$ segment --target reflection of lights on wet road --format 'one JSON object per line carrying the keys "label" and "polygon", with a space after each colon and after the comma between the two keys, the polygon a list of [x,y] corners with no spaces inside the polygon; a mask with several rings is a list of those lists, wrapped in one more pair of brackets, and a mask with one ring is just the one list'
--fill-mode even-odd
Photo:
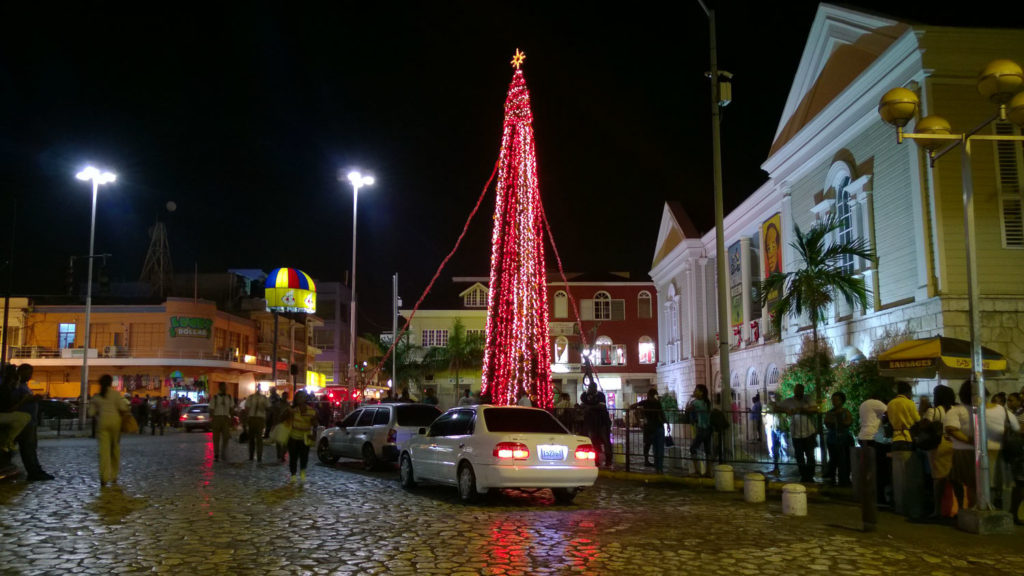
{"label": "reflection of lights on wet road", "polygon": [[483,558],[487,563],[487,568],[499,571],[524,567],[537,563],[561,571],[571,571],[586,574],[601,554],[598,542],[585,536],[595,533],[595,523],[591,520],[580,519],[588,512],[582,511],[552,511],[526,515],[518,515],[493,521],[489,529],[490,538],[483,550]]}

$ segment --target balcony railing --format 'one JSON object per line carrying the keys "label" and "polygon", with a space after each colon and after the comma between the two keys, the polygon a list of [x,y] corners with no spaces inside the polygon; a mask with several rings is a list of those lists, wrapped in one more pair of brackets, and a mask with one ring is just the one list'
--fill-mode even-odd
{"label": "balcony railing", "polygon": [[[270,362],[257,359],[249,362],[244,361],[245,355],[238,356],[231,350],[216,352],[200,350],[172,350],[161,348],[135,348],[116,346],[108,346],[101,349],[92,348],[88,349],[89,358],[108,359],[112,358],[123,359],[163,359],[223,361],[252,364],[262,366],[270,366]],[[11,347],[11,358],[16,359],[58,359],[80,360],[85,352],[83,348],[66,348],[62,349],[37,346],[23,346],[21,347]]]}

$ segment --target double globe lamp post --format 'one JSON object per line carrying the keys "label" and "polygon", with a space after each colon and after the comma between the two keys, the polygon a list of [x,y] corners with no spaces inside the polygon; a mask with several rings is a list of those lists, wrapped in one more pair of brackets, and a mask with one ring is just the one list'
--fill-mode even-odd
{"label": "double globe lamp post", "polygon": [[957,147],[961,147],[961,166],[963,207],[971,349],[971,369],[976,387],[974,419],[974,433],[977,492],[974,510],[986,512],[991,510],[985,407],[985,386],[983,369],[974,210],[974,198],[971,156],[971,146],[974,141],[998,141],[1024,142],[1024,136],[987,134],[980,133],[994,122],[1010,122],[1024,128],[1024,73],[1019,65],[1009,60],[997,60],[988,64],[979,75],[977,87],[980,93],[996,105],[997,111],[978,126],[964,133],[954,133],[949,122],[936,115],[926,116],[917,121],[913,132],[904,132],[904,127],[918,115],[920,104],[917,94],[905,88],[894,88],[883,96],[879,104],[878,111],[883,120],[897,128],[897,141],[902,143],[905,138],[912,139],[927,151],[931,168],[944,155]]}
{"label": "double globe lamp post", "polygon": [[77,179],[83,181],[88,181],[92,183],[92,203],[89,248],[87,269],[88,269],[86,290],[85,323],[83,354],[83,362],[82,366],[79,413],[79,425],[80,429],[85,426],[89,379],[88,370],[88,363],[90,340],[91,299],[94,251],[94,243],[97,201],[99,186],[112,183],[116,180],[116,175],[110,172],[102,171],[91,166],[88,166],[75,175]]}

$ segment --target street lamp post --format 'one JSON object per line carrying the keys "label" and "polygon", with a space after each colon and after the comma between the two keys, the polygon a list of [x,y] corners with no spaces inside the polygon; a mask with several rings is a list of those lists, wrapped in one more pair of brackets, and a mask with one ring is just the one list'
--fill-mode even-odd
{"label": "street lamp post", "polygon": [[721,109],[731,101],[731,92],[729,81],[722,82],[722,77],[731,78],[731,74],[718,69],[715,17],[714,10],[708,8],[702,0],[697,0],[708,18],[709,32],[709,39],[711,94],[712,133],[713,139],[713,160],[715,197],[716,265],[719,345],[719,366],[721,382],[721,411],[728,412],[732,410],[732,400],[731,385],[729,319],[728,310],[727,259],[724,240],[724,216],[723,183],[721,155],[720,120]]}
{"label": "street lamp post", "polygon": [[347,174],[347,178],[353,188],[353,214],[352,237],[352,269],[350,290],[351,294],[350,322],[350,336],[348,365],[349,381],[349,391],[350,397],[354,390],[356,360],[355,356],[356,344],[356,268],[357,212],[358,192],[361,187],[373,185],[375,180],[372,176],[364,175],[357,171],[352,171]]}
{"label": "street lamp post", "polygon": [[1024,76],[1020,66],[1010,60],[997,60],[988,64],[978,77],[978,91],[999,107],[998,112],[970,131],[960,134],[952,134],[950,124],[944,119],[933,114],[917,121],[915,133],[904,132],[903,128],[916,116],[919,108],[919,97],[913,92],[904,88],[895,88],[884,95],[879,104],[878,111],[883,120],[897,127],[897,142],[909,137],[928,152],[930,166],[934,167],[936,161],[954,148],[961,147],[961,165],[968,300],[973,381],[978,384],[975,397],[974,432],[977,492],[974,509],[981,511],[991,511],[985,404],[985,385],[983,367],[974,212],[974,197],[971,158],[971,142],[976,141],[1013,141],[1024,142],[1024,136],[979,134],[993,122],[1011,121],[1019,126],[1024,126]]}
{"label": "street lamp post", "polygon": [[101,171],[89,165],[77,174],[76,178],[82,181],[92,181],[92,200],[90,233],[86,295],[85,318],[85,328],[81,379],[79,417],[79,429],[83,429],[86,419],[86,409],[88,394],[88,356],[90,341],[91,300],[95,227],[98,190],[100,185],[111,183],[116,180],[116,175],[110,172]]}

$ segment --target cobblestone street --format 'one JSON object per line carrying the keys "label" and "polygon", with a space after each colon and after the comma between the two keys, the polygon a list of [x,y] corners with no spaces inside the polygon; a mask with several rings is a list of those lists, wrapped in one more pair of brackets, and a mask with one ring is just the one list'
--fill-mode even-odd
{"label": "cobblestone street", "polygon": [[267,461],[259,465],[247,461],[243,446],[233,441],[230,462],[214,463],[210,434],[170,432],[165,436],[124,437],[120,487],[99,488],[95,441],[88,438],[42,439],[40,461],[58,479],[48,482],[0,484],[0,571],[4,574],[423,574],[710,574],[765,575],[802,573],[855,574],[1024,574],[1020,529],[1012,536],[973,536],[947,526],[915,525],[882,511],[877,533],[861,534],[859,509],[846,503],[812,500],[807,518],[784,517],[777,494],[761,505],[743,503],[742,493],[722,494],[706,489],[603,477],[570,506],[555,506],[549,492],[507,492],[480,505],[463,506],[452,488],[422,487],[411,493],[401,490],[395,471],[364,472],[354,460],[328,467],[311,460],[307,486],[287,486],[287,467],[273,463],[273,449],[266,450]]}

